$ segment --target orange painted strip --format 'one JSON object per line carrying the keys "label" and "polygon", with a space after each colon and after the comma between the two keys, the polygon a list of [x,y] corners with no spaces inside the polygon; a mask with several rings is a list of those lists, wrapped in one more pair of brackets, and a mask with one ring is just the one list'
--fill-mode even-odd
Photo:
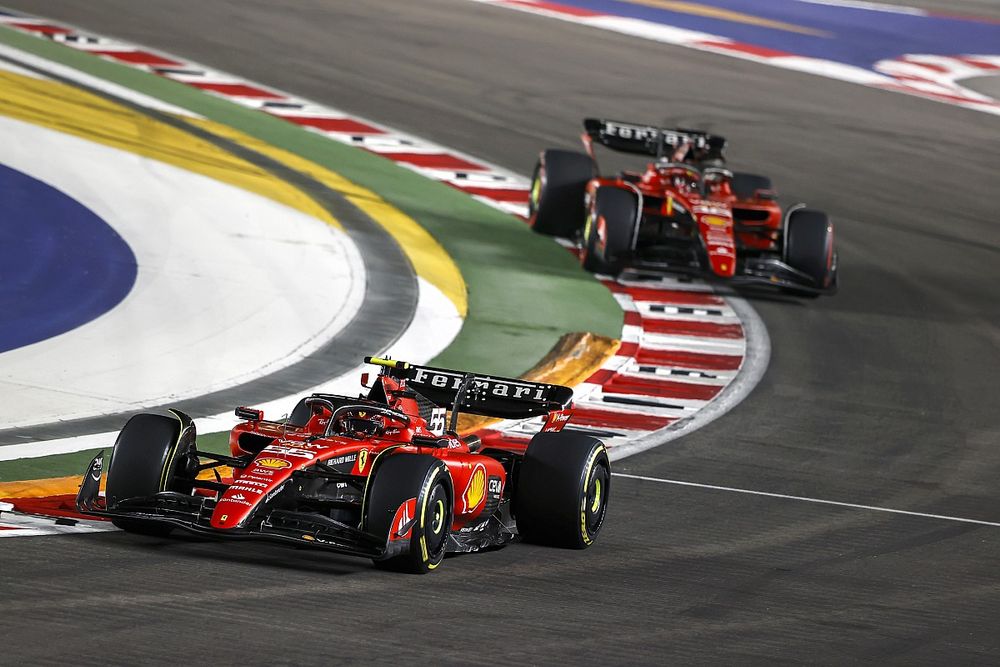
{"label": "orange painted strip", "polygon": [[[21,498],[41,498],[53,496],[68,495],[76,496],[82,479],[82,475],[77,476],[70,476],[20,481],[0,482],[0,499]],[[217,469],[221,478],[225,481],[232,478],[233,473],[231,468],[224,466]],[[199,474],[199,479],[215,480],[215,475],[209,470]],[[101,490],[105,490],[106,477],[102,477]]]}
{"label": "orange painted strip", "polygon": [[33,480],[6,482],[0,482],[0,498],[35,498],[69,494],[76,495],[82,479],[82,475]]}

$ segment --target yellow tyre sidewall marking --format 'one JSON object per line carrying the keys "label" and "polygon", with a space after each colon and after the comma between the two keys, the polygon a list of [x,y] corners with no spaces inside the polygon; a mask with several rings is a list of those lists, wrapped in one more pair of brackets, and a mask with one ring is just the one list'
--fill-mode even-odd
{"label": "yellow tyre sidewall marking", "polygon": [[587,493],[593,472],[595,462],[606,450],[602,445],[593,451],[587,463],[581,502],[581,536],[585,544],[591,544],[593,539],[589,532],[587,518],[588,513],[587,508]]}

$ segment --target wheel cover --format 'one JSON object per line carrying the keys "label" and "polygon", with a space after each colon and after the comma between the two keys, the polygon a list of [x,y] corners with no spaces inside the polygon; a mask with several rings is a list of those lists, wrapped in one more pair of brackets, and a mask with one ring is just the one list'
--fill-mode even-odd
{"label": "wheel cover", "polygon": [[585,520],[585,527],[590,536],[594,535],[600,530],[606,509],[608,496],[607,491],[609,476],[609,471],[605,463],[598,463],[593,469],[586,489],[585,504],[586,509]]}
{"label": "wheel cover", "polygon": [[444,544],[447,533],[445,522],[447,515],[447,504],[448,498],[447,491],[443,483],[439,482],[432,489],[429,502],[431,509],[431,519],[429,529],[425,536],[428,553],[432,555],[438,554]]}
{"label": "wheel cover", "polygon": [[443,523],[445,510],[444,507],[444,500],[438,499],[434,506],[432,525],[432,533],[436,534],[440,533]]}

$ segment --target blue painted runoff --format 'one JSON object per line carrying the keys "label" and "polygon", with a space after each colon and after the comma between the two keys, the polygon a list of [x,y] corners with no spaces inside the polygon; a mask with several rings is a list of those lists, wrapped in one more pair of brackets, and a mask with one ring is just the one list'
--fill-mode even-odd
{"label": "blue painted runoff", "polygon": [[555,0],[557,3],[619,16],[631,17],[730,38],[736,41],[800,55],[830,60],[869,69],[880,60],[893,59],[907,54],[958,55],[1000,55],[1000,21],[860,8],[792,0],[704,0],[697,2],[677,3],[676,7],[699,5],[785,24],[788,27],[770,27],[667,9],[671,5],[622,0]]}
{"label": "blue painted runoff", "polygon": [[107,312],[123,300],[133,287],[138,273],[135,254],[117,232],[88,208],[55,188],[22,172],[0,165],[0,352],[26,346],[72,330]]}

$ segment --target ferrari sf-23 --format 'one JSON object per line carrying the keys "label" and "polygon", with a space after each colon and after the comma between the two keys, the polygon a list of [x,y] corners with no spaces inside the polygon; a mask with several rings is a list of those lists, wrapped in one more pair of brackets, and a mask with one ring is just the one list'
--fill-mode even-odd
{"label": "ferrari sf-23", "polygon": [[[826,214],[799,204],[782,211],[768,176],[731,171],[725,167],[725,138],[701,131],[665,128],[589,118],[584,120],[583,152],[549,149],[542,152],[535,168],[529,197],[529,223],[536,232],[577,240],[584,269],[614,276],[626,268],[662,270],[693,274],[734,283],[769,285],[806,297],[836,292],[837,268],[833,226]],[[642,171],[623,171],[614,176],[600,176],[594,150],[595,143],[614,150],[654,157]]]}
{"label": "ferrari sf-23", "polygon": [[[438,567],[446,553],[486,550],[520,539],[553,546],[582,549],[591,545],[601,529],[607,508],[611,471],[607,450],[601,440],[564,427],[571,418],[572,391],[567,387],[418,366],[399,361],[365,357],[380,370],[374,381],[364,378],[367,394],[357,397],[318,393],[302,398],[287,418],[270,422],[259,409],[236,408],[240,422],[231,430],[227,456],[197,449],[195,422],[179,410],[133,415],[118,435],[106,472],[106,491],[100,494],[105,452],[93,458],[78,494],[77,507],[82,513],[111,519],[115,526],[134,533],[165,535],[175,528],[220,538],[265,539],[371,558],[377,566],[423,574]],[[476,435],[458,436],[456,429],[460,412],[507,419],[538,418],[545,421],[526,449],[485,447]],[[223,465],[233,469],[231,482],[217,473]],[[206,470],[215,470],[214,479],[206,479]]]}

